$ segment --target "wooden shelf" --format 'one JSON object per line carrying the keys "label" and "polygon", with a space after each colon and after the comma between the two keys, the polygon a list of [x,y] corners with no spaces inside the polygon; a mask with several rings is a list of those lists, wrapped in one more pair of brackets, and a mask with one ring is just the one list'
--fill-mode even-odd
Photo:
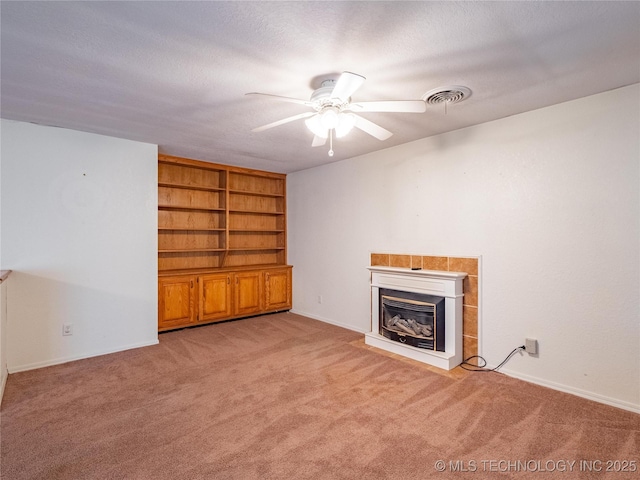
{"label": "wooden shelf", "polygon": [[229,209],[229,213],[249,214],[270,215],[284,215],[284,212],[274,212],[255,210],[251,210]]}
{"label": "wooden shelf", "polygon": [[230,252],[251,251],[272,251],[283,250],[286,248],[284,247],[238,247],[234,248],[230,248],[226,250]]}
{"label": "wooden shelf", "polygon": [[173,183],[159,182],[158,185],[159,187],[176,188],[183,189],[204,191],[215,192],[224,192],[227,190],[224,188],[214,187],[198,185],[184,184]]}
{"label": "wooden shelf", "polygon": [[159,277],[183,275],[200,275],[216,273],[224,273],[248,271],[255,270],[257,266],[261,270],[267,271],[271,269],[278,269],[284,266],[281,264],[266,263],[264,264],[258,264],[247,266],[219,267],[221,268],[200,268],[178,269],[166,270],[158,272]]}
{"label": "wooden shelf", "polygon": [[177,249],[159,249],[157,253],[181,253],[204,252],[229,252],[252,251],[271,251],[284,250],[286,247],[236,247],[234,248],[223,249],[205,248]]}
{"label": "wooden shelf", "polygon": [[260,229],[246,228],[244,229],[229,229],[230,234],[231,233],[266,233],[270,234],[283,233],[286,231],[282,229]]}
{"label": "wooden shelf", "polygon": [[222,208],[212,208],[198,207],[184,206],[162,205],[158,205],[158,208],[164,210],[177,210],[200,211],[222,212],[226,212],[226,209]]}
{"label": "wooden shelf", "polygon": [[212,249],[206,248],[193,248],[191,249],[166,249],[158,250],[158,253],[180,253],[203,252],[224,252],[228,250],[226,249],[222,249],[216,248],[218,249],[210,248]]}
{"label": "wooden shelf", "polygon": [[267,197],[282,198],[286,195],[278,193],[273,193],[255,192],[244,190],[235,190],[229,189],[229,193],[232,194],[248,195],[255,196],[262,196]]}
{"label": "wooden shelf", "polygon": [[167,231],[171,230],[180,231],[200,231],[207,232],[205,231],[218,232],[224,232],[227,230],[224,228],[208,228],[186,227],[158,227],[158,230]]}

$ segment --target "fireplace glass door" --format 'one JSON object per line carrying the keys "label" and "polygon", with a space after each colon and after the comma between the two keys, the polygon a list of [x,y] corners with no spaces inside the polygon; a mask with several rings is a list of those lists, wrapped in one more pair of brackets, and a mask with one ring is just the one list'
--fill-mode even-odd
{"label": "fireplace glass door", "polygon": [[379,297],[380,313],[379,318],[380,334],[391,340],[415,347],[445,352],[445,298],[441,297],[410,292],[406,292],[387,289],[379,289]]}

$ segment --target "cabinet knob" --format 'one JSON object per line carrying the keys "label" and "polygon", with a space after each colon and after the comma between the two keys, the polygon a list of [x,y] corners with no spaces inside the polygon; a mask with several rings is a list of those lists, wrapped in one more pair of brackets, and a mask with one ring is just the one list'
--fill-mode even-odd
{"label": "cabinet knob", "polygon": [[227,284],[230,284],[230,278],[231,277],[227,276]]}

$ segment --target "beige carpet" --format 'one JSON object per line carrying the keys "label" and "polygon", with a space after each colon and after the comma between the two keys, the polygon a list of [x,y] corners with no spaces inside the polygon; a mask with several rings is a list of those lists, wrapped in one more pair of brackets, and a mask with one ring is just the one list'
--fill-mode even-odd
{"label": "beige carpet", "polygon": [[515,380],[497,373],[440,374],[409,361],[402,361],[361,345],[362,335],[293,314],[279,314],[162,334],[158,345],[9,376],[1,411],[1,470],[3,479],[444,479],[456,478],[619,479],[639,478],[637,473],[605,472],[607,466],[619,470],[626,467],[606,461],[640,461],[640,415]]}

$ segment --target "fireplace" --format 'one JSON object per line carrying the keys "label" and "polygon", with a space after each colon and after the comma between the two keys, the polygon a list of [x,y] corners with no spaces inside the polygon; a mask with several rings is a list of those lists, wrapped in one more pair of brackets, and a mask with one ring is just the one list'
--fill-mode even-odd
{"label": "fireplace", "polygon": [[445,351],[445,298],[443,297],[380,288],[379,293],[380,319],[379,324],[380,334],[387,338],[413,347],[439,351]]}
{"label": "fireplace", "polygon": [[372,315],[371,331],[365,335],[365,342],[370,345],[432,365],[449,370],[460,364],[462,360],[462,303],[463,297],[462,282],[467,273],[460,272],[448,272],[389,267],[368,267],[371,271]]}

